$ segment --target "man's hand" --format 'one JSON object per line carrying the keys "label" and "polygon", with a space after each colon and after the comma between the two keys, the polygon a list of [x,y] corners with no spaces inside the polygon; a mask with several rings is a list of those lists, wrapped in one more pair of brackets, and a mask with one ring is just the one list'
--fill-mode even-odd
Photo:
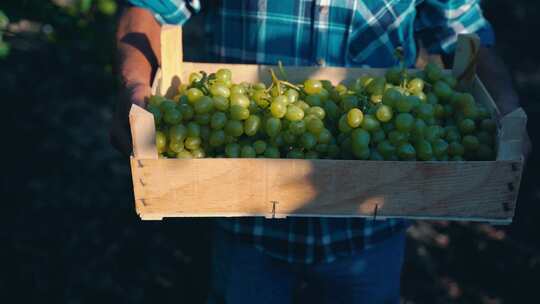
{"label": "man's hand", "polygon": [[[481,79],[500,110],[501,117],[505,116],[520,107],[519,98],[513,87],[510,75],[503,62],[498,56],[493,49],[485,48],[481,48],[479,52],[478,61],[478,74]],[[524,158],[527,159],[532,149],[531,141],[525,128],[523,135],[522,134],[523,145],[522,149]]]}
{"label": "man's hand", "polygon": [[113,146],[126,156],[130,156],[132,148],[129,124],[129,113],[132,104],[136,104],[144,108],[151,92],[150,87],[151,80],[159,63],[160,46],[159,44],[160,26],[150,12],[146,10],[138,8],[127,8],[123,13],[119,21],[116,38],[119,58],[119,68],[121,75],[122,90],[116,105],[116,109],[110,131],[110,139]]}

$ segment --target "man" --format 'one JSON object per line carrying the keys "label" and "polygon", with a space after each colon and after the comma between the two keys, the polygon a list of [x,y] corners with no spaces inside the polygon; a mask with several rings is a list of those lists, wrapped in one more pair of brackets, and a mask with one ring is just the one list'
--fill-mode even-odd
{"label": "man", "polygon": [[[395,64],[394,51],[397,46],[403,46],[406,65],[413,67],[417,59],[417,41],[436,59],[453,52],[458,33],[478,33],[482,42],[478,71],[504,114],[508,113],[520,105],[502,63],[490,48],[495,41],[489,23],[484,19],[477,0],[382,0],[360,1],[307,0],[295,1],[261,0],[225,1],[207,5],[210,61],[273,64],[280,60],[286,65],[314,65],[387,67]],[[307,290],[301,298],[312,303],[399,303],[399,280],[403,257],[405,221],[399,220],[374,221],[361,219],[289,218],[285,220],[267,220],[260,218],[220,220],[220,228],[216,230],[210,302],[229,303],[290,303],[302,283],[307,283]],[[150,91],[150,82],[160,60],[159,39],[161,23],[182,25],[194,13],[201,9],[199,1],[165,0],[130,0],[133,7],[126,9],[119,22],[117,39],[119,47],[122,79],[127,101],[119,104],[112,138],[121,150],[130,152],[129,135],[126,126],[127,111],[132,103],[144,106]]]}

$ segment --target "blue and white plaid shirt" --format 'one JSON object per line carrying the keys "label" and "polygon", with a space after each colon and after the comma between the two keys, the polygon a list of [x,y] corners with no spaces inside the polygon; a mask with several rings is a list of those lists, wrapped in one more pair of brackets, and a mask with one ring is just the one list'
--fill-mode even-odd
{"label": "blue and white plaid shirt", "polygon": [[[286,65],[310,65],[387,67],[395,64],[394,51],[398,45],[405,49],[405,62],[412,67],[416,61],[418,40],[432,54],[452,54],[458,33],[477,33],[485,46],[493,45],[494,37],[490,24],[484,19],[478,0],[302,0],[294,1],[272,0],[223,0],[213,1],[206,8],[206,22],[210,56],[206,60],[216,62],[274,64],[280,60]],[[405,220],[392,219],[376,221],[350,218],[288,218],[284,220],[271,220],[255,217],[220,220],[222,226],[269,255],[291,262],[305,263],[328,262],[372,246],[404,230],[408,226]],[[199,0],[129,0],[131,4],[151,10],[160,23],[182,25],[195,13],[202,9]]]}

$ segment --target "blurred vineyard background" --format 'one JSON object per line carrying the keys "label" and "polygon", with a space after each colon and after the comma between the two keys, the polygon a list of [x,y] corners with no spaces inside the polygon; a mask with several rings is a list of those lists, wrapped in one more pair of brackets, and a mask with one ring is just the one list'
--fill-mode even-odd
{"label": "blurred vineyard background", "polygon": [[[0,238],[0,294],[4,303],[202,303],[206,294],[209,272],[209,220],[167,220],[163,222],[140,222],[134,211],[128,164],[109,144],[107,132],[118,87],[114,67],[115,61],[113,40],[116,16],[120,5],[113,0],[3,0],[0,4],[0,93],[3,109],[2,119],[4,144],[2,151],[2,202]],[[410,230],[402,284],[405,303],[524,303],[536,298],[540,271],[540,188],[537,183],[540,158],[533,154],[526,169],[514,224],[506,227],[495,227],[484,224],[417,222]],[[529,117],[529,133],[536,148],[540,147],[540,138],[536,133],[540,125],[540,68],[539,41],[531,35],[540,27],[540,2],[492,0],[484,2],[485,13],[496,30],[498,50],[513,72],[514,81]],[[201,17],[191,20],[185,29],[186,46],[200,45]],[[187,48],[186,57],[195,58],[194,48]]]}

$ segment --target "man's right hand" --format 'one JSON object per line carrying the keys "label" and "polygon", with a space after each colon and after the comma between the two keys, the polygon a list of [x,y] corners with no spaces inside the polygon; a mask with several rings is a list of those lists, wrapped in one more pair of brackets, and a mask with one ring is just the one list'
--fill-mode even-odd
{"label": "man's right hand", "polygon": [[151,93],[150,82],[153,74],[159,64],[160,47],[159,42],[160,30],[160,26],[150,12],[144,9],[131,7],[124,10],[119,20],[118,25],[116,38],[119,58],[119,68],[121,76],[121,82],[123,87],[117,102],[112,124],[110,130],[110,140],[113,146],[126,156],[130,155],[132,150],[131,135],[129,125],[129,112],[133,103],[145,109],[147,100]]}

